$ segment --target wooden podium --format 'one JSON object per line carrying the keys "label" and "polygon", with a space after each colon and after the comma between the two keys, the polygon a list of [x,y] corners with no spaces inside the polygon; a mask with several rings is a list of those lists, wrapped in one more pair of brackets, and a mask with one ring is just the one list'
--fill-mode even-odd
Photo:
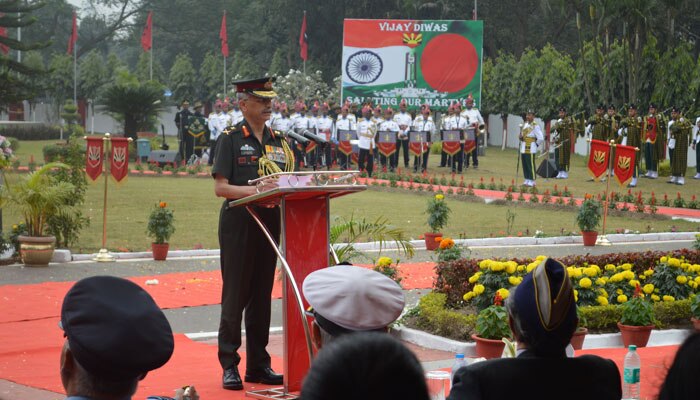
{"label": "wooden podium", "polygon": [[[307,275],[313,271],[330,266],[329,254],[335,255],[329,241],[329,222],[330,199],[365,190],[367,186],[356,184],[360,171],[316,171],[308,172],[279,173],[249,181],[250,185],[256,185],[258,194],[229,202],[230,207],[245,207],[260,227],[276,252],[282,265],[283,287],[283,364],[284,384],[283,388],[246,392],[248,397],[267,399],[295,399],[310,365],[313,355],[309,326],[305,312],[308,306],[299,289]],[[255,207],[279,206],[281,213],[281,226],[280,243],[276,242],[257,214]]]}

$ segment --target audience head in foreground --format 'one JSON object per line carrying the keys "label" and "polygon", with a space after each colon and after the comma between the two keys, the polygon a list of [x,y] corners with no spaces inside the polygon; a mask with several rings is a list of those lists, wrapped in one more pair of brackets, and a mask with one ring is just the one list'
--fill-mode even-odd
{"label": "audience head in foreground", "polygon": [[148,372],[164,365],[171,357],[174,347],[172,330],[166,318],[151,296],[136,284],[121,278],[106,276],[96,276],[80,280],[74,285],[65,296],[62,307],[60,325],[66,337],[60,358],[60,370],[62,382],[68,396],[82,396],[92,400],[115,399],[130,399],[136,390],[138,381],[144,378]]}
{"label": "audience head in foreground", "polygon": [[669,370],[660,391],[658,400],[684,400],[697,399],[698,393],[696,384],[697,380],[700,375],[700,333],[696,332],[687,338],[678,349],[674,361]]}
{"label": "audience head in foreground", "polygon": [[339,265],[315,271],[307,276],[303,284],[303,294],[313,309],[312,337],[317,348],[321,348],[335,338],[352,332],[373,331],[383,331],[400,316],[405,304],[403,291],[397,283],[379,272],[349,265]]}
{"label": "audience head in foreground", "polygon": [[[527,275],[506,301],[510,328],[518,344],[517,358],[494,359],[464,367],[455,373],[450,399],[497,399],[508,398],[569,399],[621,399],[621,388],[619,370],[612,361],[595,356],[589,355],[568,359],[565,350],[577,326],[576,306],[571,282],[566,269],[561,263],[553,259],[546,259]],[[587,381],[596,383],[589,385],[578,385],[570,379],[575,376],[585,376]]]}
{"label": "audience head in foreground", "polygon": [[343,336],[324,347],[312,364],[302,386],[301,400],[323,400],[327,399],[344,400],[356,399],[371,400],[397,399],[408,400],[429,400],[423,369],[417,357],[401,343],[389,335],[373,332],[366,332]]}

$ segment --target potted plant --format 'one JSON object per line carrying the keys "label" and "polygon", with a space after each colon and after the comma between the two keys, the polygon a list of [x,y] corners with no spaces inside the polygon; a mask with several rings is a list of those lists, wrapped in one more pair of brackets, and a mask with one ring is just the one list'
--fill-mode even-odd
{"label": "potted plant", "polygon": [[697,294],[691,297],[691,321],[696,331],[700,332],[700,296]]}
{"label": "potted plant", "polygon": [[168,241],[175,231],[173,210],[167,208],[167,203],[161,201],[155,206],[150,215],[147,227],[147,234],[155,240],[152,243],[152,251],[154,260],[162,261],[167,258],[169,247]]}
{"label": "potted plant", "polygon": [[623,343],[625,348],[632,344],[638,347],[645,347],[650,337],[651,331],[654,327],[655,321],[654,311],[652,303],[646,299],[640,288],[639,284],[637,284],[632,299],[622,304],[622,313],[621,318],[617,325],[621,332]]}
{"label": "potted plant", "polygon": [[580,207],[576,217],[576,221],[582,233],[584,246],[594,246],[596,242],[598,233],[597,234],[597,229],[600,224],[602,213],[602,207],[600,203],[592,198],[591,194],[586,194],[585,200],[583,202]]}
{"label": "potted plant", "polygon": [[476,323],[475,328],[476,333],[471,336],[476,343],[476,353],[477,357],[483,357],[487,359],[501,357],[505,344],[501,338],[512,336],[508,323],[508,316],[505,308],[502,304],[503,298],[499,289],[494,296],[494,304],[479,312]]}
{"label": "potted plant", "polygon": [[439,238],[443,237],[440,231],[447,223],[448,217],[451,211],[445,201],[443,194],[435,194],[428,202],[426,213],[428,216],[427,223],[431,231],[424,234],[426,246],[426,250],[436,250],[439,245]]}
{"label": "potted plant", "polygon": [[581,350],[587,334],[588,330],[586,327],[587,323],[586,317],[582,315],[578,306],[577,307],[578,325],[572,337],[570,342],[574,350]]}
{"label": "potted plant", "polygon": [[49,172],[55,169],[60,168],[69,168],[64,163],[48,163],[39,169],[19,178],[17,182],[7,183],[3,189],[2,199],[17,207],[24,220],[26,235],[18,235],[20,257],[25,266],[40,267],[46,267],[53,256],[55,237],[46,234],[47,230],[47,222],[49,218],[66,213],[72,212],[72,200],[75,190],[75,186],[68,182],[59,180]]}

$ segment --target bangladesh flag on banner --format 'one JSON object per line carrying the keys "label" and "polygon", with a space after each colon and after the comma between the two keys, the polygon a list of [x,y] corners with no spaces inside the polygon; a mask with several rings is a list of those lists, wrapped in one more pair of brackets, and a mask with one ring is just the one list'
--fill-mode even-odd
{"label": "bangladesh flag on banner", "polygon": [[417,109],[422,103],[428,103],[433,110],[446,111],[452,101],[464,101],[469,94],[473,95],[476,107],[480,105],[483,37],[483,21],[421,20],[368,20],[346,19],[344,23],[344,33],[342,67],[342,98],[358,104],[368,101],[381,105],[397,107],[402,98],[406,100],[410,109]]}

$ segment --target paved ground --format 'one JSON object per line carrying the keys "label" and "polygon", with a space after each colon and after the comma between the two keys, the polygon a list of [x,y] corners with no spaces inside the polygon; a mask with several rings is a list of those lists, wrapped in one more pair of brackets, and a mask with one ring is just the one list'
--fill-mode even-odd
{"label": "paved ground", "polygon": [[[52,264],[47,268],[26,268],[17,264],[0,267],[3,285],[26,284],[54,281],[73,281],[89,276],[104,274],[124,277],[154,275],[190,271],[210,271],[219,269],[218,257],[170,259],[164,262],[145,260],[120,261],[109,263],[79,262]],[[471,256],[476,258],[499,257],[534,257],[541,254],[556,257],[577,254],[598,254],[654,250],[663,251],[691,247],[691,241],[668,241],[662,242],[627,243],[608,247],[584,247],[580,245],[571,245],[491,247],[472,248]],[[175,332],[188,333],[199,333],[202,341],[215,346],[215,339],[212,335],[217,331],[220,309],[217,305],[166,310],[165,312]],[[13,399],[38,400],[63,399],[60,394],[35,389],[0,380],[0,400]],[[408,346],[416,353],[427,369],[431,369],[450,366],[454,355],[445,352],[422,348],[409,344]],[[281,328],[282,313],[280,300],[273,300],[272,332],[269,350],[271,354],[282,356],[282,336],[277,333]],[[393,252],[384,252],[383,255],[402,259],[402,263],[409,262],[429,261],[433,259],[433,254],[424,250],[418,250],[414,258],[408,261]],[[407,304],[412,305],[429,290],[406,291]],[[369,256],[376,259],[376,253]]]}

